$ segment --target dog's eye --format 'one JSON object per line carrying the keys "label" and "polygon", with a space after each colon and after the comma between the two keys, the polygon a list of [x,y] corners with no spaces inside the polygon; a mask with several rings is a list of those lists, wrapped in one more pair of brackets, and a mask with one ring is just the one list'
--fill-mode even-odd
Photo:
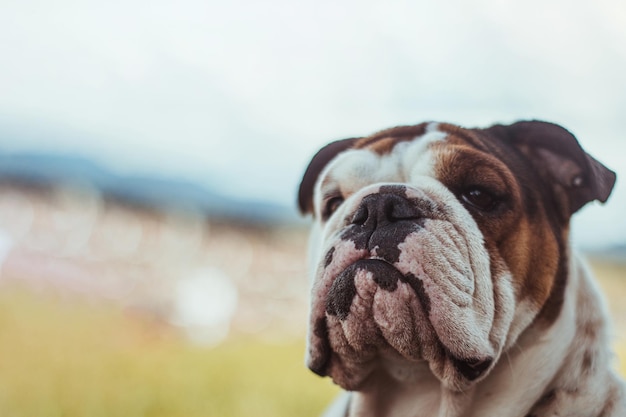
{"label": "dog's eye", "polygon": [[492,211],[498,206],[499,200],[494,194],[484,189],[477,187],[472,187],[464,191],[461,195],[463,201],[473,207],[483,211]]}
{"label": "dog's eye", "polygon": [[344,199],[342,196],[336,196],[328,199],[325,204],[324,209],[322,212],[322,217],[325,221],[326,220],[336,211],[339,206],[343,203]]}

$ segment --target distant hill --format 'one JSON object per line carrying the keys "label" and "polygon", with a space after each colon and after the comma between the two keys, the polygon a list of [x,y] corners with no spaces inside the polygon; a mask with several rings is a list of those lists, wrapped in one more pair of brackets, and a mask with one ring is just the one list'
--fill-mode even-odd
{"label": "distant hill", "polygon": [[255,223],[300,223],[294,208],[288,207],[265,201],[239,199],[224,195],[203,184],[177,178],[149,176],[123,176],[89,159],[73,155],[68,155],[29,153],[15,153],[13,154],[0,154],[0,181],[22,183],[43,186],[68,185],[79,185],[87,183],[97,189],[107,198],[134,205],[170,210],[190,210],[199,211],[211,217]]}

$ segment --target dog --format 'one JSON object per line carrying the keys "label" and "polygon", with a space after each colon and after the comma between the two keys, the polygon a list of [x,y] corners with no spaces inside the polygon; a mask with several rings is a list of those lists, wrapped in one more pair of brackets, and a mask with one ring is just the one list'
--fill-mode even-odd
{"label": "dog", "polygon": [[312,372],[329,377],[346,391],[327,411],[327,416],[473,417],[626,416],[623,381],[611,370],[606,307],[589,272],[568,243],[570,216],[591,200],[607,201],[617,175],[585,152],[571,133],[559,125],[541,121],[523,121],[508,125],[496,125],[486,128],[465,128],[450,124],[433,122],[387,129],[371,136],[334,141],[321,149],[312,159],[302,178],[298,197],[299,209],[314,218],[310,242],[311,300],[306,362]]}

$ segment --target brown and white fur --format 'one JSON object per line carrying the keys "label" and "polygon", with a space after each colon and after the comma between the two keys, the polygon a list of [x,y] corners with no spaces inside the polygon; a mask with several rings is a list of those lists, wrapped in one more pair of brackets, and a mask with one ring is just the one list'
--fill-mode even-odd
{"label": "brown and white fur", "polygon": [[299,189],[300,211],[314,215],[311,249],[312,292],[307,361],[309,367],[349,391],[328,410],[327,416],[471,417],[626,416],[623,384],[611,369],[605,305],[592,278],[568,244],[570,216],[590,200],[607,201],[616,175],[583,151],[574,137],[565,128],[546,122],[530,121],[481,129],[468,129],[449,124],[431,123],[389,129],[367,137],[336,141],[321,149],[308,166]]}

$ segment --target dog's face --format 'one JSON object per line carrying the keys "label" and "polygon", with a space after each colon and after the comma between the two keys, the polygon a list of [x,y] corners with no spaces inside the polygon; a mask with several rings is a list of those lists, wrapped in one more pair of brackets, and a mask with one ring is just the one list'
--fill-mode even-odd
{"label": "dog's face", "polygon": [[411,379],[428,368],[448,389],[462,390],[484,378],[501,356],[530,324],[549,326],[559,315],[567,273],[568,224],[570,215],[591,199],[607,200],[616,176],[584,152],[570,133],[558,126],[542,122],[522,122],[480,130],[435,123],[390,129],[369,137],[334,142],[321,150],[312,160],[300,186],[299,200],[301,211],[313,214],[315,222],[312,240],[312,295],[307,364],[316,373],[329,376],[345,389],[357,390],[379,372],[386,372],[398,379]]}

